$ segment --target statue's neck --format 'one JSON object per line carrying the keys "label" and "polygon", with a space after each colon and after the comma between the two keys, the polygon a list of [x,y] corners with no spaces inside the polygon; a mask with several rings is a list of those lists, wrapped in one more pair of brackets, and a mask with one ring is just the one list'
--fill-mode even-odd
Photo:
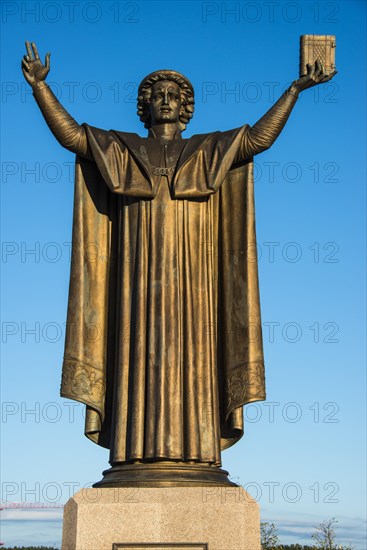
{"label": "statue's neck", "polygon": [[163,124],[155,125],[149,128],[148,137],[164,141],[166,141],[178,139],[182,139],[181,131],[176,123],[172,124]]}

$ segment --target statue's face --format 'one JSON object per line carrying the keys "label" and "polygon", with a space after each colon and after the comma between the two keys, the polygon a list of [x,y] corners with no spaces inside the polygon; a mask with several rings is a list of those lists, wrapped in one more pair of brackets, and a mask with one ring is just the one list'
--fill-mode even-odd
{"label": "statue's face", "polygon": [[179,123],[179,118],[181,106],[181,91],[179,85],[171,81],[158,81],[152,87],[149,107],[151,118],[151,125],[167,123]]}

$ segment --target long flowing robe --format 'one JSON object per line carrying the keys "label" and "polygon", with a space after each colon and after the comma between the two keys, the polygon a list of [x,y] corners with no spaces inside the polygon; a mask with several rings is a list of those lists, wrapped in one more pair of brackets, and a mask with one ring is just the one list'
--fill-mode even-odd
{"label": "long flowing robe", "polygon": [[159,168],[153,165],[154,149],[162,150],[161,166],[167,166],[167,158],[159,141],[121,132],[107,132],[85,125],[91,161],[77,157],[76,168],[72,258],[66,340],[61,395],[87,404],[85,433],[93,441],[110,449],[110,463],[159,460],[196,461],[220,465],[220,451],[236,442],[243,434],[242,406],[247,403],[265,399],[263,357],[257,269],[252,160],[247,143],[247,126],[235,130],[195,136],[169,145],[168,158],[174,161],[167,178]]}

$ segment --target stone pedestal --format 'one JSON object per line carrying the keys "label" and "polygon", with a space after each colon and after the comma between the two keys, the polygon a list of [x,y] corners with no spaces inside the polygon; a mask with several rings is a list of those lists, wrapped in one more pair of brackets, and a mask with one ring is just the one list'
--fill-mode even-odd
{"label": "stone pedestal", "polygon": [[173,487],[155,488],[137,487],[84,489],[75,494],[66,504],[64,511],[62,550],[260,550],[260,521],[258,504],[241,487],[221,486],[208,486],[204,487]]}

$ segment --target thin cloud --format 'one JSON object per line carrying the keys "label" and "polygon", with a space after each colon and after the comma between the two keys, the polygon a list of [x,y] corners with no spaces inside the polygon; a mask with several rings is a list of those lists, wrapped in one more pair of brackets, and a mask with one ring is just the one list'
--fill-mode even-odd
{"label": "thin cloud", "polygon": [[63,508],[57,509],[34,509],[30,508],[20,509],[14,508],[16,509],[3,509],[1,513],[2,520],[13,521],[43,521],[62,520],[63,512]]}

